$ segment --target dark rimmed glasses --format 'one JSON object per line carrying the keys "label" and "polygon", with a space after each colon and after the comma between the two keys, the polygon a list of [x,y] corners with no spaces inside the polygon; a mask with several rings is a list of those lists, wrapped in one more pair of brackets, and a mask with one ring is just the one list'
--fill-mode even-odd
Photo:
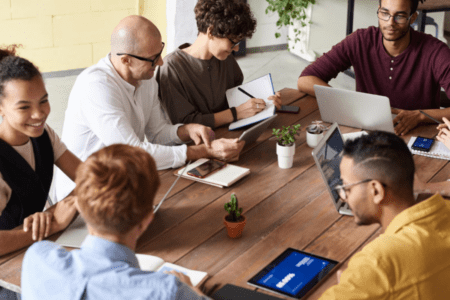
{"label": "dark rimmed glasses", "polygon": [[227,39],[231,42],[232,46],[231,49],[235,48],[235,47],[241,43],[241,41],[236,42],[229,38]]}
{"label": "dark rimmed glasses", "polygon": [[152,67],[154,66],[159,59],[162,53],[166,43],[162,42],[162,48],[160,52],[156,55],[154,59],[151,59],[138,56],[132,54],[124,53],[117,53],[115,54],[119,56],[122,55],[127,55],[135,58],[139,60],[150,62],[152,63]]}
{"label": "dark rimmed glasses", "polygon": [[339,196],[342,200],[346,200],[347,198],[347,191],[351,189],[348,188],[354,186],[364,183],[366,183],[372,181],[372,179],[366,179],[355,183],[344,185],[338,185],[333,188],[338,194]]}
{"label": "dark rimmed glasses", "polygon": [[403,15],[395,15],[393,16],[389,14],[389,13],[385,11],[380,11],[382,10],[378,9],[377,12],[378,19],[385,21],[389,21],[392,16],[393,18],[395,23],[400,24],[405,24],[413,16],[407,17]]}

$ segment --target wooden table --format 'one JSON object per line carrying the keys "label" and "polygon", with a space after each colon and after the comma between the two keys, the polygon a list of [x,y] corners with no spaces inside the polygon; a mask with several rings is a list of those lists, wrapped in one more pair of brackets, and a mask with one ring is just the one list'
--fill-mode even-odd
{"label": "wooden table", "polygon": [[[165,260],[192,269],[206,271],[211,276],[204,285],[207,291],[217,284],[222,285],[230,283],[251,289],[245,282],[288,247],[292,247],[343,262],[341,269],[345,268],[347,260],[357,251],[380,234],[380,225],[357,226],[352,217],[344,216],[337,213],[311,155],[311,149],[305,143],[305,127],[320,116],[315,98],[309,96],[298,99],[301,95],[295,92],[284,90],[283,103],[301,107],[300,114],[280,114],[271,127],[301,123],[303,130],[297,141],[293,168],[284,170],[278,167],[274,140],[269,129],[253,145],[246,145],[237,165],[251,169],[251,174],[231,187],[222,189],[184,179],[180,179],[148,229],[138,242],[137,252],[159,256]],[[247,217],[247,223],[242,238],[234,240],[227,237],[222,219],[225,214],[223,206],[229,199],[232,192],[236,193]],[[20,280],[21,264],[25,250],[21,250],[0,258],[0,285],[20,292]],[[426,181],[438,181],[447,179],[450,174],[450,168],[446,161],[416,155],[415,160],[421,178]],[[159,172],[163,183],[154,201],[159,202],[174,180],[173,170]],[[334,274],[308,298],[316,299],[330,286],[337,282]],[[423,136],[432,136],[435,132],[435,125],[417,128],[411,134],[416,136],[419,130]],[[218,137],[237,137],[241,132],[230,132],[224,127],[215,132]],[[352,128],[341,127],[342,132],[358,131]]]}

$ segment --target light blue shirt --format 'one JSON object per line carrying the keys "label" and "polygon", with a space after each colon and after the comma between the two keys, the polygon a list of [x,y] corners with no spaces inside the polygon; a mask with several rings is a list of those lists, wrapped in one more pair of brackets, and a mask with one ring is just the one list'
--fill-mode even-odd
{"label": "light blue shirt", "polygon": [[188,286],[180,281],[175,276],[159,272],[141,271],[135,253],[127,247],[95,236],[89,235],[84,241],[80,249],[69,252],[57,244],[49,241],[44,241],[33,244],[26,252],[23,262],[21,282],[22,288],[22,299],[27,300],[35,299],[40,300],[63,299],[67,300],[92,299],[131,299],[135,300],[152,299],[162,300],[167,299],[208,299],[197,294]]}

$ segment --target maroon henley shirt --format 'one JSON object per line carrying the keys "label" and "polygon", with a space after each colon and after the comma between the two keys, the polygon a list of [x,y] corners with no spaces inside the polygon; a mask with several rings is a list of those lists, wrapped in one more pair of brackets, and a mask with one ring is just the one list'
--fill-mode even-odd
{"label": "maroon henley shirt", "polygon": [[411,28],[411,41],[406,50],[396,57],[391,57],[386,51],[383,44],[381,31],[376,27],[370,27],[366,29],[360,29],[351,34],[312,64],[305,69],[300,76],[315,76],[327,82],[353,65],[356,81],[356,91],[386,96],[390,99],[391,107],[410,110],[425,109],[435,109],[440,107],[440,88],[443,87],[450,99],[450,49],[446,44],[430,35],[415,31]]}

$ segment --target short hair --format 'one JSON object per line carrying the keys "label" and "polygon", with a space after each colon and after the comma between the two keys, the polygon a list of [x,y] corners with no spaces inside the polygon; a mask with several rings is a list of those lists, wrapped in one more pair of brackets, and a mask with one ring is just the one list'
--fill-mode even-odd
{"label": "short hair", "polygon": [[380,131],[376,131],[353,140],[350,140],[345,143],[343,151],[343,156],[348,157],[352,159],[356,169],[361,171],[367,176],[363,179],[374,179],[384,183],[388,184],[395,189],[408,190],[412,190],[413,186],[415,169],[414,162],[412,155],[404,141],[394,134]]}
{"label": "short hair", "polygon": [[[427,0],[409,0],[411,1],[411,11],[410,15],[414,14],[417,10],[417,9],[419,2],[420,1],[422,3]],[[383,0],[379,0],[379,4],[381,7],[381,1]]]}
{"label": "short hair", "polygon": [[240,40],[251,37],[255,31],[256,27],[256,20],[253,15],[248,4],[240,0],[199,0],[196,5],[194,10],[199,33],[207,33],[208,28],[211,28],[211,34],[216,37],[224,38],[227,37],[231,39]]}
{"label": "short hair", "polygon": [[76,173],[76,185],[75,192],[81,214],[89,225],[103,232],[118,234],[125,234],[142,221],[153,210],[153,199],[160,185],[160,181],[153,158],[144,150],[140,148],[121,144],[116,144],[104,148],[94,153],[83,163],[79,167]]}
{"label": "short hair", "polygon": [[16,45],[12,45],[0,49],[0,103],[4,96],[4,88],[7,82],[14,80],[19,80],[30,81],[36,76],[41,76],[41,74],[36,66],[28,60],[18,56],[16,56],[16,49],[20,46]]}

